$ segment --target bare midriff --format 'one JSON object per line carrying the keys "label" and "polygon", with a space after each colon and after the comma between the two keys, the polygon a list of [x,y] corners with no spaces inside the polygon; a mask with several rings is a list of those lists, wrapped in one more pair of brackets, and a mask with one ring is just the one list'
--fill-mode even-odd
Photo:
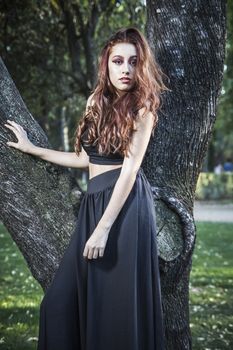
{"label": "bare midriff", "polygon": [[97,164],[89,163],[89,180],[94,177],[103,173],[107,171],[122,167],[122,164],[112,165],[107,165]]}

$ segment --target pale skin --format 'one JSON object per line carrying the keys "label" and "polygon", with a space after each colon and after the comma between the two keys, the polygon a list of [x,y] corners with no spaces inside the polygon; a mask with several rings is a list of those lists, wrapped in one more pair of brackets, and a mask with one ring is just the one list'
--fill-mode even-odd
{"label": "pale skin", "polygon": [[[86,242],[83,254],[84,258],[91,259],[95,259],[99,257],[103,257],[110,230],[113,224],[125,202],[135,182],[137,173],[140,167],[148,145],[150,138],[154,120],[154,115],[150,112],[144,117],[142,117],[143,110],[140,110],[138,119],[136,123],[137,130],[133,135],[132,141],[130,145],[130,155],[124,158],[123,165],[110,165],[90,164],[89,157],[83,148],[78,157],[75,152],[63,152],[39,147],[30,142],[27,136],[27,132],[18,123],[8,120],[5,126],[11,130],[18,139],[17,143],[8,141],[6,144],[21,151],[38,157],[46,161],[67,167],[80,168],[89,168],[89,178],[91,178],[112,169],[121,167],[121,172],[116,182],[109,202],[103,214],[94,231]],[[114,45],[108,59],[109,79],[119,95],[124,94],[130,87],[133,82],[136,63],[136,49],[133,44],[125,43],[119,43]],[[124,83],[119,79],[126,76],[132,79],[128,82]],[[91,95],[87,102],[87,108],[91,103]]]}

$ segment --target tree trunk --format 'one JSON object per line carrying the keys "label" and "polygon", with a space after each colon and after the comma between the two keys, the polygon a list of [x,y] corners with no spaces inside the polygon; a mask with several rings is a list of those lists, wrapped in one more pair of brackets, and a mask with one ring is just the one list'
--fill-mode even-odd
{"label": "tree trunk", "polygon": [[146,174],[153,188],[157,214],[158,236],[158,243],[160,259],[162,294],[167,344],[166,349],[173,350],[191,349],[192,345],[189,323],[189,278],[196,235],[196,229],[193,214],[193,208],[196,184],[209,143],[216,117],[216,107],[223,75],[223,66],[225,51],[225,22],[226,16],[225,9],[226,5],[224,0],[192,1],[175,1],[147,0],[147,25],[146,29],[148,38],[157,60],[169,79],[168,86],[171,90],[165,96],[154,138],[150,142],[143,164]]}
{"label": "tree trunk", "polygon": [[[147,35],[159,63],[169,78],[171,92],[167,93],[154,138],[150,142],[143,166],[147,176],[153,187],[157,217],[163,305],[165,317],[167,348],[173,350],[191,349],[191,338],[189,324],[189,278],[192,254],[195,242],[195,223],[193,219],[193,203],[197,180],[209,142],[216,115],[216,104],[222,78],[225,41],[225,4],[224,0],[200,1],[156,1],[147,0],[148,14]],[[18,151],[7,146],[5,141],[15,139],[10,131],[3,126],[6,119],[12,119],[21,124],[27,131],[32,142],[42,147],[50,147],[44,133],[28,111],[1,60],[0,62],[0,118],[1,122],[0,135],[1,148],[0,169],[0,198],[1,202],[0,217],[24,256],[34,276],[45,290],[49,285],[74,228],[79,202],[71,185],[70,176],[67,170]]]}
{"label": "tree trunk", "polygon": [[61,257],[67,245],[74,226],[78,210],[79,200],[77,192],[68,170],[19,151],[5,144],[9,140],[16,142],[17,140],[13,133],[3,125],[7,119],[14,120],[25,128],[31,141],[39,147],[51,148],[43,131],[27,109],[5,67],[0,58],[0,142],[1,146],[0,169],[0,218],[4,224],[26,260],[33,275],[45,290],[49,285],[58,266]]}

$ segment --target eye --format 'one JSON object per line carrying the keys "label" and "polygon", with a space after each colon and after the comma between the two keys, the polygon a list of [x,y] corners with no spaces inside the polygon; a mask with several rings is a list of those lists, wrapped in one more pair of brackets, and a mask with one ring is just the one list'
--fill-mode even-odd
{"label": "eye", "polygon": [[137,62],[138,61],[134,60],[130,62],[132,63],[131,64],[134,66],[136,66]]}
{"label": "eye", "polygon": [[113,62],[117,64],[123,62],[120,60],[114,60]]}

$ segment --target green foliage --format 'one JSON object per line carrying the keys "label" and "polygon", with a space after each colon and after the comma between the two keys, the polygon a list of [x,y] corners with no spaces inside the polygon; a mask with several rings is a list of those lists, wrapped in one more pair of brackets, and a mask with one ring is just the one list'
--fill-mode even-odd
{"label": "green foliage", "polygon": [[232,134],[233,126],[233,39],[233,2],[228,0],[227,5],[227,29],[226,52],[226,56],[225,60],[224,69],[223,84],[218,106],[216,123],[215,123],[213,136],[212,143],[212,147],[214,147],[215,153],[215,159],[220,159],[225,160],[228,158],[232,158],[233,140]]}
{"label": "green foliage", "polygon": [[[47,1],[16,0],[11,2],[0,2],[0,49],[2,57],[9,71],[30,111],[46,132],[50,141],[54,148],[63,149],[61,116],[65,106],[65,119],[70,133],[69,137],[70,147],[73,152],[73,136],[76,125],[84,110],[87,97],[93,87],[92,79],[96,72],[97,61],[100,50],[105,42],[112,33],[121,27],[133,25],[144,31],[146,5],[140,0],[132,0],[128,1],[120,0],[75,1],[71,0],[64,1],[65,10],[63,9],[59,0]],[[96,5],[95,15],[91,17],[91,7]],[[82,21],[85,27],[83,32],[81,26]],[[77,8],[80,12],[81,20],[78,14]],[[86,38],[87,32],[90,37]]]}
{"label": "green foliage", "polygon": [[[191,326],[193,341],[193,350],[218,350],[231,349],[233,342],[233,318],[232,314],[233,302],[233,258],[231,249],[233,224],[199,223],[197,225],[197,239],[193,259],[190,287],[190,302]],[[1,224],[0,229],[0,279],[1,283],[0,298],[1,317],[0,322],[0,349],[9,350],[14,350],[17,343],[17,350],[36,350],[38,330],[39,305],[43,295],[42,289],[37,282],[31,275],[21,254],[3,226]]]}
{"label": "green foliage", "polygon": [[213,200],[222,199],[233,199],[232,195],[233,191],[233,173],[231,172],[222,172],[221,174],[209,173],[201,172],[199,176],[196,189],[195,196],[196,199],[206,200],[207,199],[215,199]]}

